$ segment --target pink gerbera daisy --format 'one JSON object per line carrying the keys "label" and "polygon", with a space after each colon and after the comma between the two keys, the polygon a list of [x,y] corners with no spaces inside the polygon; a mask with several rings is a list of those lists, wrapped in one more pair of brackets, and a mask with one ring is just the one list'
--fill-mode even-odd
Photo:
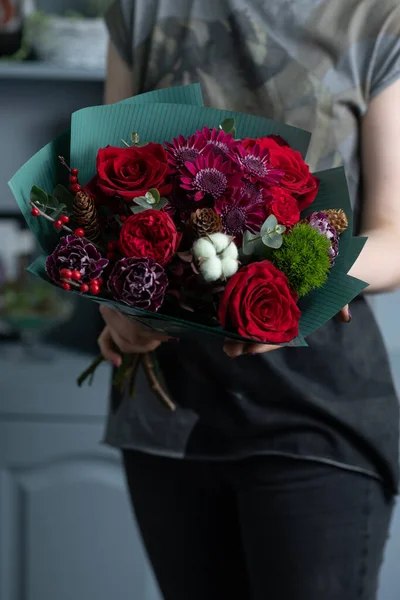
{"label": "pink gerbera daisy", "polygon": [[206,154],[210,152],[216,155],[233,158],[237,143],[231,134],[228,134],[221,130],[215,128],[211,129],[205,127],[200,131],[196,133],[196,134],[205,146],[202,152]]}
{"label": "pink gerbera daisy", "polygon": [[165,143],[168,162],[173,173],[182,169],[187,162],[195,162],[200,155],[206,144],[206,142],[204,138],[198,135],[193,135],[186,139],[182,134],[178,138],[174,138],[171,143],[167,142]]}
{"label": "pink gerbera daisy", "polygon": [[254,234],[259,232],[268,215],[267,215],[265,202],[249,202],[249,197],[242,194],[242,189],[236,189],[232,196],[225,196],[216,201],[215,209],[221,217],[223,226],[223,232],[234,237],[240,242],[245,231],[249,231]]}
{"label": "pink gerbera daisy", "polygon": [[242,188],[241,187],[240,191],[241,196],[246,197],[249,204],[261,202],[268,205],[272,201],[272,197],[269,191],[264,187],[256,183],[253,183],[248,179],[244,181]]}
{"label": "pink gerbera daisy", "polygon": [[279,184],[284,174],[284,172],[274,168],[269,160],[270,156],[270,153],[268,149],[263,149],[257,144],[254,146],[246,149],[242,145],[238,145],[237,149],[238,155],[238,162],[242,167],[246,178],[253,184],[259,183],[265,186],[274,186]]}
{"label": "pink gerbera daisy", "polygon": [[194,193],[194,201],[201,201],[204,197],[209,196],[216,200],[225,194],[231,189],[241,184],[242,174],[234,171],[235,164],[228,160],[224,160],[223,155],[216,156],[211,153],[207,155],[200,155],[194,163],[190,162],[186,162],[185,166],[187,172],[181,178],[181,186],[182,188]]}

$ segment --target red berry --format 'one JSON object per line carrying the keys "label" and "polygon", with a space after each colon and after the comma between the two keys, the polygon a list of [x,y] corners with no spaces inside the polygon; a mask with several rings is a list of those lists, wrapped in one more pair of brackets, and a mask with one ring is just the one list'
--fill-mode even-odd
{"label": "red berry", "polygon": [[72,270],[64,268],[60,270],[60,275],[62,279],[71,279],[72,277]]}
{"label": "red berry", "polygon": [[70,183],[73,184],[74,184],[78,183],[78,179],[77,176],[75,176],[71,175],[69,178]]}
{"label": "red berry", "polygon": [[57,229],[61,229],[63,227],[63,223],[61,219],[58,220],[54,222],[54,227]]}
{"label": "red berry", "polygon": [[78,237],[84,237],[85,233],[84,229],[80,228],[79,228],[75,230],[74,234]]}
{"label": "red berry", "polygon": [[106,256],[108,260],[112,262],[113,261],[117,259],[117,255],[113,252],[108,252]]}
{"label": "red berry", "polygon": [[98,295],[100,293],[100,289],[98,285],[96,285],[93,283],[91,283],[90,288],[90,293],[93,295]]}
{"label": "red berry", "polygon": [[35,217],[38,217],[40,215],[40,211],[35,207],[33,207],[31,211],[31,215]]}
{"label": "red berry", "polygon": [[89,290],[89,285],[85,284],[82,284],[80,287],[80,291],[83,293],[87,293]]}
{"label": "red berry", "polygon": [[114,241],[112,241],[107,244],[107,249],[111,252],[117,248],[118,244],[118,242]]}
{"label": "red berry", "polygon": [[80,272],[81,271],[76,270],[72,271],[71,278],[74,281],[79,281],[82,277],[82,276]]}
{"label": "red berry", "polygon": [[76,177],[76,175],[77,177],[79,172],[78,169],[74,168],[73,168],[71,170],[71,175]]}
{"label": "red berry", "polygon": [[70,219],[69,218],[67,215],[62,215],[61,214],[60,219],[62,222],[64,224],[68,223]]}
{"label": "red berry", "polygon": [[69,291],[71,288],[70,284],[66,282],[65,282],[61,284],[61,286],[64,290]]}
{"label": "red berry", "polygon": [[125,215],[120,215],[120,221],[123,223],[127,220],[127,216]]}
{"label": "red berry", "polygon": [[100,286],[102,286],[104,282],[103,278],[100,278],[97,280]]}
{"label": "red berry", "polygon": [[76,194],[82,191],[83,190],[82,186],[77,183],[76,183],[71,186],[71,192],[74,194]]}

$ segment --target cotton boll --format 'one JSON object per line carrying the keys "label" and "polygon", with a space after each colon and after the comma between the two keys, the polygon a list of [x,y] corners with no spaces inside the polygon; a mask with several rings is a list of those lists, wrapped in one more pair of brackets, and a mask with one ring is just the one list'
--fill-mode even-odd
{"label": "cotton boll", "polygon": [[200,258],[208,259],[211,258],[216,257],[216,250],[213,244],[206,238],[201,238],[195,242],[192,249],[194,257],[198,260]]}
{"label": "cotton boll", "polygon": [[217,253],[219,254],[223,252],[229,245],[231,241],[231,237],[225,234],[221,233],[214,233],[209,236],[210,239],[215,248]]}
{"label": "cotton boll", "polygon": [[218,257],[214,257],[205,260],[199,265],[199,270],[203,277],[206,282],[212,282],[216,281],[222,277],[222,266],[221,261]]}
{"label": "cotton boll", "polygon": [[238,249],[234,242],[231,242],[227,248],[224,251],[222,255],[222,259],[227,258],[228,258],[236,260],[238,259],[239,252],[238,254]]}
{"label": "cotton boll", "polygon": [[227,279],[231,277],[238,271],[239,265],[238,261],[237,260],[230,257],[225,257],[220,261],[221,263],[222,271],[222,275]]}

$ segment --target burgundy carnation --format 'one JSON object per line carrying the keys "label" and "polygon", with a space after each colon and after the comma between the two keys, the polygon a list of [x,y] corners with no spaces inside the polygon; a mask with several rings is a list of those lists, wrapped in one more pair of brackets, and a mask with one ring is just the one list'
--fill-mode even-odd
{"label": "burgundy carnation", "polygon": [[78,270],[81,275],[81,283],[87,284],[101,276],[102,272],[107,266],[109,261],[103,258],[93,243],[71,234],[61,239],[59,243],[51,255],[46,258],[46,271],[50,278],[56,283],[61,284],[60,269]]}
{"label": "burgundy carnation", "polygon": [[108,287],[114,299],[135,308],[151,311],[157,311],[162,305],[168,283],[168,279],[163,267],[151,259],[147,258],[140,259],[134,258],[124,258],[116,263],[108,279]]}
{"label": "burgundy carnation", "polygon": [[331,243],[331,247],[329,250],[329,257],[333,266],[335,261],[339,253],[339,237],[336,229],[331,225],[327,215],[323,212],[314,212],[308,216],[306,220],[313,228],[318,230],[321,234],[326,236]]}

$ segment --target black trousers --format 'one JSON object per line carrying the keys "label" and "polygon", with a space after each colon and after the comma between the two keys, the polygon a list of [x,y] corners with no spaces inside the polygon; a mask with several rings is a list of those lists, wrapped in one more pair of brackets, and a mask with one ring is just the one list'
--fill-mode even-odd
{"label": "black trousers", "polygon": [[364,475],[309,461],[272,457],[259,457],[239,461],[201,462],[154,457],[132,451],[125,451],[124,461],[131,499],[144,542],[165,600],[375,600],[380,570],[394,501],[387,496],[380,482]]}

